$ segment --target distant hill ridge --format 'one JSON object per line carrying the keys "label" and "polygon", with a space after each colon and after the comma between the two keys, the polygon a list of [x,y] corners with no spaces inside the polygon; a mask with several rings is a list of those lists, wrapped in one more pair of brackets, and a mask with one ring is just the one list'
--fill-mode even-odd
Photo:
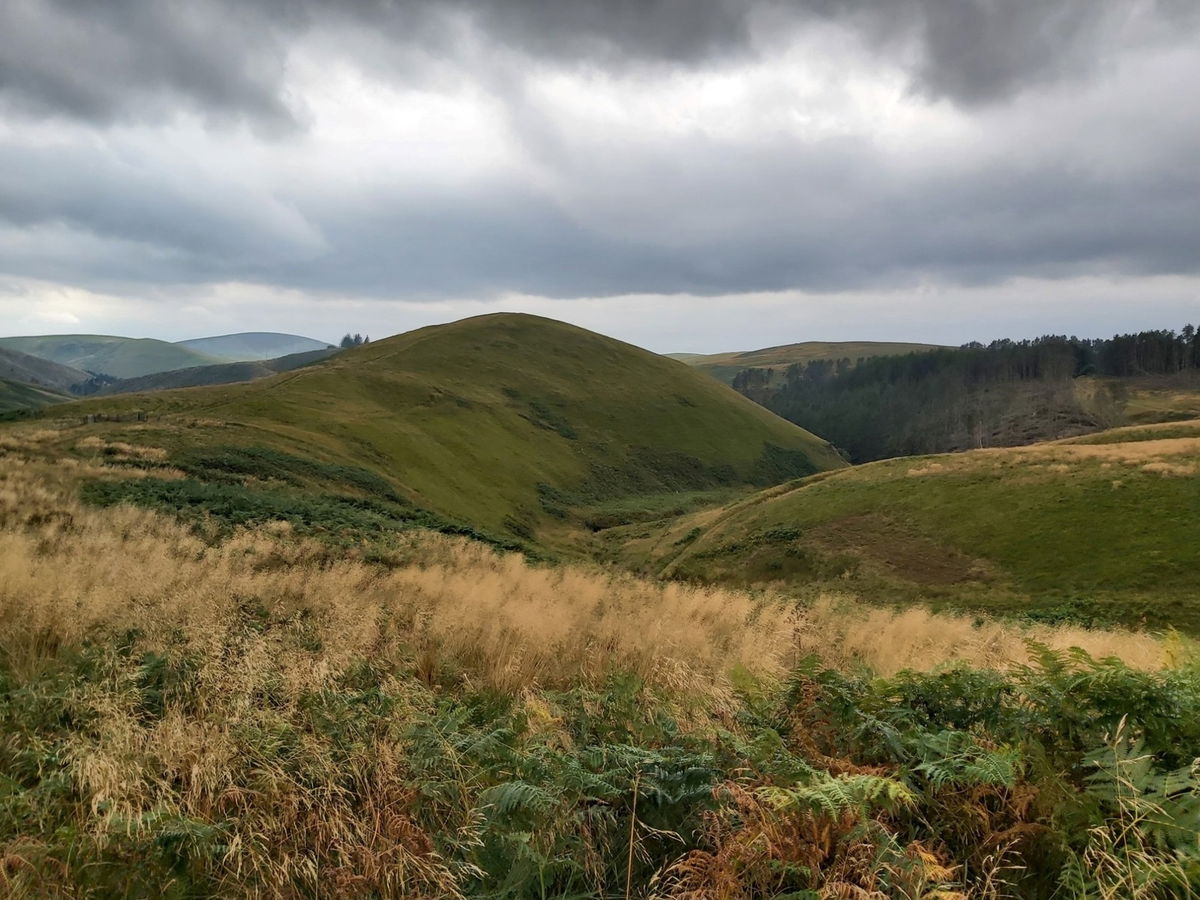
{"label": "distant hill ridge", "polygon": [[323,348],[260,361],[253,360],[192,367],[113,381],[94,393],[101,394],[112,394],[166,390],[179,388],[212,386],[256,380],[316,363],[340,351],[332,348]]}
{"label": "distant hill ridge", "polygon": [[92,373],[99,373],[118,378],[136,377],[157,372],[219,362],[218,358],[172,343],[150,338],[135,338],[101,335],[76,335],[25,336],[0,338],[0,348],[13,350]]}
{"label": "distant hill ridge", "polygon": [[246,332],[190,339],[176,342],[176,346],[183,347],[226,362],[238,362],[275,359],[293,354],[324,350],[330,347],[330,343],[298,335],[270,332]]}
{"label": "distant hill ridge", "polygon": [[0,417],[23,416],[43,407],[67,401],[69,397],[51,389],[15,380],[0,377]]}
{"label": "distant hill ridge", "polygon": [[822,360],[858,359],[885,356],[901,355],[936,348],[940,345],[921,343],[857,341],[843,342],[809,341],[750,350],[710,354],[674,353],[669,356],[730,384],[739,372],[749,368],[773,368],[780,374],[790,365]]}
{"label": "distant hill ridge", "polygon": [[[0,337],[0,349],[10,350],[82,371],[85,375],[95,373],[123,380],[193,367],[232,362],[273,360],[288,355],[328,349],[329,343],[297,335],[269,332],[248,332],[191,339],[173,343],[156,339],[82,334]],[[18,375],[0,376],[22,381],[28,380]]]}

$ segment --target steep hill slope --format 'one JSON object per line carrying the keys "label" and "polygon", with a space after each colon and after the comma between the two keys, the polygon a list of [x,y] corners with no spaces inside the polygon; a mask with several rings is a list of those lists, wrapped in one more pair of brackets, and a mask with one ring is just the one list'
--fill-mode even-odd
{"label": "steep hill slope", "polygon": [[212,364],[220,360],[188,348],[158,340],[96,335],[50,335],[0,338],[0,347],[14,350],[64,365],[117,378],[127,378],[192,366]]}
{"label": "steep hill slope", "polygon": [[267,360],[236,362],[186,368],[126,379],[120,379],[104,387],[99,393],[110,394],[156,391],[188,387],[213,386],[254,380],[289,371],[318,362],[339,351],[331,349],[318,349]]}
{"label": "steep hill slope", "polygon": [[847,358],[853,361],[863,358],[904,354],[935,348],[939,345],[916,343],[886,342],[825,342],[811,341],[754,350],[712,354],[675,353],[669,355],[729,384],[740,371],[750,368],[783,370],[793,364],[802,364],[818,360],[838,360]]}
{"label": "steep hill slope", "polygon": [[299,353],[324,350],[331,346],[326,342],[296,335],[268,332],[248,332],[192,339],[177,342],[176,345],[226,362],[236,362],[268,360]]}
{"label": "steep hill slope", "polygon": [[35,410],[69,400],[69,396],[51,389],[15,380],[0,378],[0,416],[7,416],[15,413],[22,414],[26,411]]}
{"label": "steep hill slope", "polygon": [[0,347],[0,378],[23,383],[61,393],[67,393],[75,386],[88,381],[90,377],[87,372],[14,350]]}
{"label": "steep hill slope", "polygon": [[1100,621],[1147,622],[1200,631],[1200,421],[1117,430],[1061,442],[1026,447],[888,460],[809,478],[767,490],[721,508],[683,517],[667,527],[614,529],[608,537],[623,559],[657,574],[735,584],[775,583],[794,590],[853,590],[875,599],[922,600],[938,606],[962,606]]}
{"label": "steep hill slope", "polygon": [[[205,466],[264,477],[293,464],[271,454],[317,460],[329,466],[356,467],[382,477],[411,505],[528,541],[564,527],[578,509],[614,497],[772,483],[845,464],[829,445],[689,367],[635,347],[562,323],[529,315],[499,314],[431,327],[348,350],[314,366],[249,384],[101,398],[70,407],[71,415],[117,416],[138,409],[155,419],[155,427],[95,426],[131,442],[153,441],[196,470]],[[234,447],[237,453],[215,464],[215,449]],[[319,481],[324,476],[310,468],[303,470]]]}

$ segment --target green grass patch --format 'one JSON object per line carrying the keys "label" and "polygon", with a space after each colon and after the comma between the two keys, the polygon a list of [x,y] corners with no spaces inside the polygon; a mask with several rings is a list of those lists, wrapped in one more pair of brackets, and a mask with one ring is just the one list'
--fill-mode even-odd
{"label": "green grass patch", "polygon": [[[526,315],[495,315],[428,328],[351,349],[307,368],[244,384],[104,397],[70,405],[64,415],[118,415],[131,410],[143,411],[156,422],[188,423],[164,446],[202,477],[269,477],[373,494],[380,485],[350,485],[354,473],[304,468],[292,460],[265,456],[273,452],[374,472],[417,506],[497,534],[517,521],[539,540],[562,531],[556,525],[571,509],[624,497],[767,483],[845,464],[827,444],[695,370],[623,343],[561,323]],[[230,451],[230,444],[258,449]]]}
{"label": "green grass patch", "polygon": [[[871,601],[924,601],[937,608],[986,609],[992,612],[1090,624],[1121,623],[1200,630],[1200,478],[1160,472],[1140,458],[1130,462],[1036,460],[1029,457],[983,454],[886,461],[736,501],[681,552],[678,538],[692,528],[686,517],[670,525],[658,545],[668,576],[745,585],[774,580],[796,590],[851,589]],[[1184,472],[1191,459],[1177,460]]]}
{"label": "green grass patch", "polygon": [[91,480],[80,485],[80,497],[84,502],[102,507],[125,503],[173,513],[188,521],[218,523],[225,529],[256,526],[275,521],[287,521],[299,534],[321,536],[345,543],[418,528],[479,540],[502,549],[515,550],[527,549],[520,543],[483,532],[469,525],[448,520],[433,513],[386,500],[331,494],[301,492],[285,489],[202,481],[194,478],[166,479],[148,478],[121,480]]}

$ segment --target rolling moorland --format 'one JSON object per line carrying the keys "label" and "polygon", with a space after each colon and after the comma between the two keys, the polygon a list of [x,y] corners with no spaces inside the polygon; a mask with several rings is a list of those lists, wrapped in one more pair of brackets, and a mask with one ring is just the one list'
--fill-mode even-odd
{"label": "rolling moorland", "polygon": [[[718,491],[768,484],[846,464],[829,445],[701,374],[649,352],[560,323],[531,316],[498,315],[427,328],[343,352],[321,363],[270,379],[210,389],[98,398],[71,406],[71,414],[118,417],[142,410],[164,425],[109,429],[115,439],[132,441],[147,429],[178,465],[195,469],[199,478],[260,476],[271,482],[291,464],[304,485],[327,483],[319,471],[288,460],[312,459],[327,467],[356,467],[370,473],[387,501],[471,525],[504,540],[548,546],[577,539],[568,514],[635,497]],[[184,428],[169,416],[185,413],[203,419],[204,428]],[[163,494],[185,491],[185,486],[162,485]],[[334,476],[326,487],[345,486]]]}
{"label": "rolling moorland", "polygon": [[1196,650],[1200,423],[1176,421],[1029,447],[907,458],[851,467],[827,444],[689,366],[550,320],[504,314],[401,334],[254,383],[90,398],[0,426],[0,881],[12,896],[166,896],[291,895],[553,897],[1167,898],[1200,892],[1200,658]]}
{"label": "rolling moorland", "polygon": [[165,370],[212,364],[222,360],[167,342],[148,338],[140,339],[110,336],[88,335],[56,335],[0,338],[0,347],[47,359],[74,368],[119,378],[135,377]]}
{"label": "rolling moorland", "polygon": [[[278,333],[244,333],[197,339],[171,344],[154,340],[81,335],[0,338],[0,418],[19,419],[40,409],[80,396],[148,391],[239,382],[263,378],[316,362],[338,351],[313,339]],[[33,352],[23,352],[13,347],[23,347]],[[71,361],[69,366],[55,360]],[[124,377],[125,372],[141,373]]]}
{"label": "rolling moorland", "polygon": [[902,355],[925,350],[937,349],[939,345],[895,342],[825,342],[811,341],[754,350],[711,354],[674,353],[669,356],[729,384],[739,374],[749,369],[764,372],[771,370],[769,381],[782,381],[788,368],[794,365],[804,365],[814,361],[856,360],[881,356]]}
{"label": "rolling moorland", "polygon": [[1032,446],[887,460],[808,478],[666,522],[612,529],[606,535],[618,557],[648,573],[732,585],[772,584],[791,591],[850,590],[882,600],[919,601],[941,608],[1013,612],[1039,619],[1172,626],[1200,633],[1200,445],[1200,421],[1121,428],[1099,434]]}
{"label": "rolling moorland", "polygon": [[8,349],[0,348],[0,415],[39,408],[68,400],[72,386],[86,382],[90,377],[88,373],[33,356]]}
{"label": "rolling moorland", "polygon": [[34,356],[9,349],[0,348],[0,376],[4,379],[40,387],[66,394],[75,385],[87,380],[89,376],[87,372]]}
{"label": "rolling moorland", "polygon": [[69,395],[22,381],[0,378],[0,416],[12,413],[23,413],[72,399]]}
{"label": "rolling moorland", "polygon": [[[113,379],[135,378],[187,368],[233,362],[270,360],[289,355],[324,350],[329,346],[323,342],[294,335],[275,333],[241,333],[188,340],[174,343],[153,339],[95,335],[50,335],[0,338],[0,351],[12,351],[73,368],[91,375],[101,375]],[[72,385],[59,385],[66,390]]]}

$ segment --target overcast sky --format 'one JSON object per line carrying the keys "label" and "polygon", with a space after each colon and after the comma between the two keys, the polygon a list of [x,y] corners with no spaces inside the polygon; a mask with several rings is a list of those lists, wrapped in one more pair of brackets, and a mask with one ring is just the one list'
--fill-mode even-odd
{"label": "overcast sky", "polygon": [[1058,332],[1095,336],[1200,321],[1200,9],[1197,0],[448,0],[313,2],[282,0],[5,0],[0,5],[0,334],[91,332],[178,339],[233,331],[278,330],[334,340],[347,330],[381,336],[481,312],[522,309],[574,322],[661,351],[742,349],[817,338],[952,342]]}

